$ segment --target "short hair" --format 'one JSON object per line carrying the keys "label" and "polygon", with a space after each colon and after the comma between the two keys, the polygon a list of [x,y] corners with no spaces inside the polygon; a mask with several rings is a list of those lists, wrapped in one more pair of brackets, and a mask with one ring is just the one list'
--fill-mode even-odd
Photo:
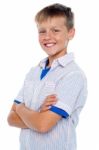
{"label": "short hair", "polygon": [[38,23],[40,23],[48,19],[48,18],[59,17],[64,17],[66,20],[66,26],[68,30],[69,30],[74,27],[74,14],[71,10],[71,8],[61,4],[57,3],[47,6],[39,11],[36,15],[35,17],[35,21]]}

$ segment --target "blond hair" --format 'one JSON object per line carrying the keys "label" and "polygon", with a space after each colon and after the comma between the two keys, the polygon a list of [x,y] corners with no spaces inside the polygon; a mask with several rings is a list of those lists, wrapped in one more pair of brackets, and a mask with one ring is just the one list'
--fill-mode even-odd
{"label": "blond hair", "polygon": [[47,20],[48,18],[59,17],[64,17],[66,21],[64,22],[66,22],[66,26],[68,30],[74,27],[74,13],[72,12],[70,7],[67,7],[61,4],[57,3],[55,4],[54,4],[47,6],[39,11],[36,15],[35,17],[35,21],[38,23],[40,23]]}

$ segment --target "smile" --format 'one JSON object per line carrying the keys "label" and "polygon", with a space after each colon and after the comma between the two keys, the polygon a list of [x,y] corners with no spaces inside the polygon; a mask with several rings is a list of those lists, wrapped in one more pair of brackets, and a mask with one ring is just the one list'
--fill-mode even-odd
{"label": "smile", "polygon": [[44,44],[46,47],[50,47],[55,46],[56,43],[48,43]]}

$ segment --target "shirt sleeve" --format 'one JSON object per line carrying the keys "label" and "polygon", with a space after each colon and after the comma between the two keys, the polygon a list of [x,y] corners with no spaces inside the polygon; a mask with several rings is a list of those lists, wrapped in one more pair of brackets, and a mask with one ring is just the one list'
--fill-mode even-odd
{"label": "shirt sleeve", "polygon": [[[76,104],[79,96],[83,96],[84,95],[80,95],[80,94],[84,88],[84,80],[83,75],[79,72],[73,72],[75,73],[70,73],[70,74],[66,76],[60,81],[59,82],[56,88],[56,93],[58,100],[56,104],[50,108],[50,110],[62,116],[63,117],[67,118],[72,113],[76,107]],[[78,103],[81,105],[84,103],[82,101],[82,104]]]}
{"label": "shirt sleeve", "polygon": [[26,74],[23,85],[18,94],[14,100],[14,103],[18,104],[23,103],[25,103],[24,98],[24,93],[25,83],[29,81],[27,80],[30,80],[33,76],[34,68],[33,66],[27,74]]}
{"label": "shirt sleeve", "polygon": [[23,95],[24,91],[24,84],[23,86],[14,100],[14,103],[18,104],[23,103],[24,103],[24,99]]}

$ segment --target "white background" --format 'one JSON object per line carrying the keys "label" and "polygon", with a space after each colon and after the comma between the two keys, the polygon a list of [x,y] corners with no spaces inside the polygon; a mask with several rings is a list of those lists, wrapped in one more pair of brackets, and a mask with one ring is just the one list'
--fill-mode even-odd
{"label": "white background", "polygon": [[87,77],[88,81],[88,96],[86,104],[80,116],[80,120],[79,124],[77,128],[77,136],[78,150],[98,150],[99,148],[99,90],[99,71],[98,67],[99,61],[98,56],[99,58],[99,37],[98,39],[99,31],[99,9],[98,0],[64,0],[35,0],[37,1],[29,0],[30,1],[22,0],[4,0],[0,2],[0,150],[19,150],[19,134],[20,130],[12,127],[8,126],[7,121],[7,116],[14,99],[18,92],[24,80],[26,74],[32,66],[37,65],[42,58],[46,56],[44,52],[41,49],[38,43],[36,26],[34,21],[34,17],[37,12],[42,8],[49,4],[59,2],[71,7],[75,14],[75,20],[76,34],[74,39],[70,42],[69,47],[69,52],[74,52],[77,63],[79,64],[84,71]]}

